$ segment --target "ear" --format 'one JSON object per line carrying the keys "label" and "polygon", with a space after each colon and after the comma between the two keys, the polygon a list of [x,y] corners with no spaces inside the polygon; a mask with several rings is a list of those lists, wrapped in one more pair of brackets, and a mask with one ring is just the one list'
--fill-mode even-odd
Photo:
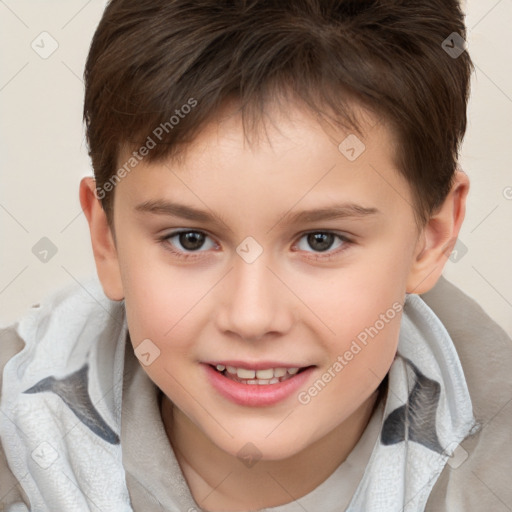
{"label": "ear", "polygon": [[436,211],[427,223],[419,236],[414,258],[407,281],[407,293],[422,294],[433,288],[440,276],[447,260],[454,248],[465,214],[466,200],[469,189],[469,180],[467,176],[461,169],[457,168],[451,189],[441,207]]}
{"label": "ear", "polygon": [[98,275],[105,294],[109,299],[119,301],[124,298],[124,294],[122,284],[117,251],[112,233],[100,201],[95,194],[96,184],[94,178],[86,177],[81,180],[79,194],[81,206],[87,219],[90,231],[92,247]]}

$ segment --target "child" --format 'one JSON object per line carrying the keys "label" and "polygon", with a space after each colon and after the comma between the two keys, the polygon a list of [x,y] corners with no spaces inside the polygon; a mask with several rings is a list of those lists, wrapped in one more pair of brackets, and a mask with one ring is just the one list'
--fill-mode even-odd
{"label": "child", "polygon": [[1,498],[5,510],[62,511],[343,511],[360,512],[506,510],[512,506],[508,473],[511,451],[511,339],[471,300],[440,276],[463,222],[469,180],[456,163],[465,128],[471,61],[463,46],[465,29],[459,5],[454,0],[400,1],[297,0],[292,2],[253,0],[111,0],[93,38],[86,66],[84,119],[95,178],[84,178],[80,185],[81,204],[88,221],[98,278],[61,291],[2,333]]}

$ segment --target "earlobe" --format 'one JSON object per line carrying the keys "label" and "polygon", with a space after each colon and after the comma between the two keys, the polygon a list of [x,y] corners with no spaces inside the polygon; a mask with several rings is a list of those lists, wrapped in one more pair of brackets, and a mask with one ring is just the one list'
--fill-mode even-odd
{"label": "earlobe", "polygon": [[95,180],[89,176],[81,180],[79,193],[81,206],[87,219],[89,225],[92,247],[98,275],[104,291],[105,295],[112,300],[118,301],[123,300],[124,296],[117,251],[111,229],[108,223],[106,215],[99,200],[95,194]]}
{"label": "earlobe", "polygon": [[431,217],[424,228],[418,241],[407,282],[406,292],[417,294],[425,293],[434,287],[440,276],[456,242],[465,214],[465,208],[467,196],[469,189],[469,180],[466,174],[459,167],[455,174],[454,181],[450,191],[442,205]]}

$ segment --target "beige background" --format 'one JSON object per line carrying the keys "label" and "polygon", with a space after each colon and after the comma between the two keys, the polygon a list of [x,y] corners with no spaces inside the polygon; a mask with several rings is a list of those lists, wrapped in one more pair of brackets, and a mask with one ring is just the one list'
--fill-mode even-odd
{"label": "beige background", "polygon": [[[60,287],[95,273],[87,225],[78,201],[78,186],[80,177],[91,174],[81,119],[83,94],[82,72],[90,40],[106,3],[100,0],[78,1],[0,0],[0,7],[0,129],[1,163],[0,212],[0,324],[13,322],[29,307]],[[460,162],[472,181],[466,220],[462,229],[457,257],[447,263],[444,275],[477,301],[512,336],[512,138],[511,134],[512,108],[512,0],[467,0],[468,47],[476,66],[469,109],[469,125]],[[58,251],[43,264],[31,250],[43,236],[49,238]],[[34,40],[39,52],[49,51],[52,44],[58,44],[56,51],[44,60],[31,46]],[[44,30],[51,36],[39,36]],[[46,37],[44,48],[40,37]]]}

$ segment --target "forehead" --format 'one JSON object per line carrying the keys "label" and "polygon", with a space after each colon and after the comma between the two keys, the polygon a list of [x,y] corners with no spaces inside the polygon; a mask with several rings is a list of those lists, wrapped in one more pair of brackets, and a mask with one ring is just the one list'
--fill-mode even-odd
{"label": "forehead", "polygon": [[391,129],[383,125],[380,117],[355,103],[351,103],[347,113],[352,115],[358,126],[352,127],[349,120],[325,112],[321,114],[314,112],[297,102],[287,99],[281,101],[276,99],[265,104],[257,119],[253,119],[251,111],[244,120],[239,106],[235,100],[225,102],[214,119],[206,124],[192,142],[183,146],[178,158],[172,167],[177,168],[187,159],[185,166],[190,170],[190,162],[200,160],[203,154],[210,157],[216,153],[242,155],[251,160],[269,158],[278,163],[276,159],[284,156],[291,158],[290,152],[295,152],[298,158],[306,153],[311,156],[325,150],[326,144],[338,150],[348,149],[347,144],[339,145],[348,137],[358,145],[356,155],[345,154],[352,161],[365,150],[366,141],[371,142],[373,146],[388,147],[390,151],[390,157],[394,158],[394,143]]}
{"label": "forehead", "polygon": [[411,194],[407,183],[397,171],[394,160],[396,144],[392,131],[375,116],[362,109],[356,110],[362,134],[319,121],[312,113],[293,105],[269,108],[259,131],[247,137],[241,117],[234,108],[226,108],[200,131],[197,137],[183,149],[179,159],[150,163],[142,159],[120,184],[116,193],[127,191],[131,208],[135,208],[141,204],[167,199],[197,206],[204,210],[230,210],[235,215],[243,215],[245,206],[253,212],[276,208],[282,212],[300,207],[304,209],[338,201],[355,204],[368,209],[375,208],[385,211],[407,210],[412,204]]}

